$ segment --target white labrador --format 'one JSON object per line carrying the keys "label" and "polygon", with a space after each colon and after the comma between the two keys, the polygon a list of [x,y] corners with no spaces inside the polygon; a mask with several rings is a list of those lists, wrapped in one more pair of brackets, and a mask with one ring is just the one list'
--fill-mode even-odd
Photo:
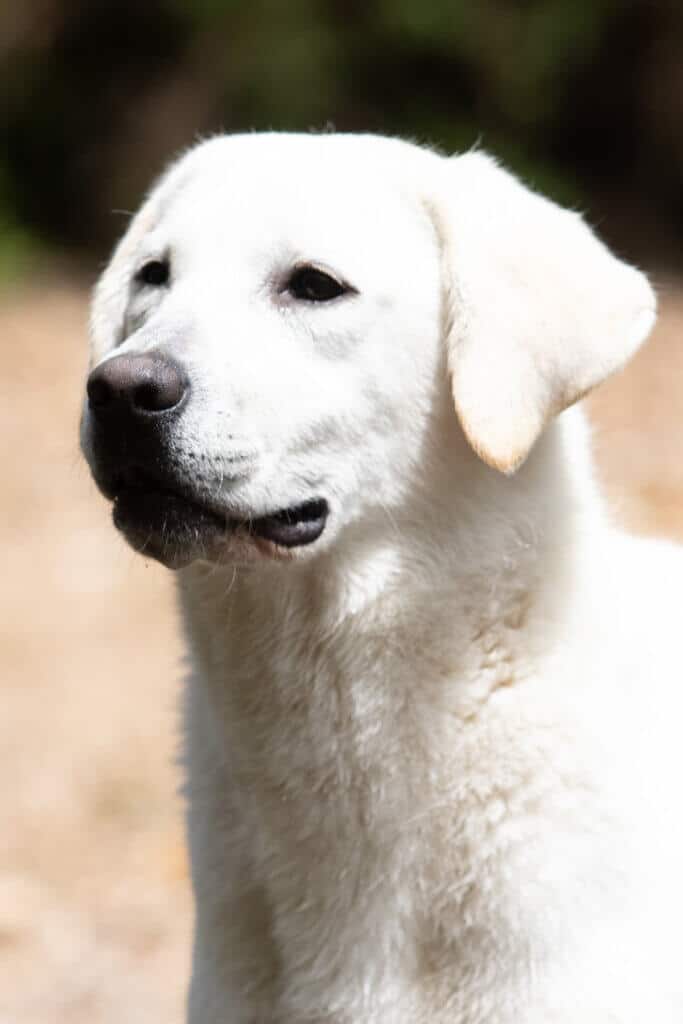
{"label": "white labrador", "polygon": [[594,483],[581,412],[557,415],[624,363],[646,336],[655,318],[655,297],[642,274],[614,258],[578,217],[531,192],[481,152],[447,159],[406,143],[369,136],[267,134],[216,138],[185,155],[156,186],[119,246],[96,291],[83,446],[99,485],[113,502],[115,522],[133,544],[176,569],[194,667],[185,701],[188,815],[197,916],[190,1024],[672,1024],[683,1020],[683,975],[680,968],[680,585],[683,563],[674,546],[624,538],[610,528]]}

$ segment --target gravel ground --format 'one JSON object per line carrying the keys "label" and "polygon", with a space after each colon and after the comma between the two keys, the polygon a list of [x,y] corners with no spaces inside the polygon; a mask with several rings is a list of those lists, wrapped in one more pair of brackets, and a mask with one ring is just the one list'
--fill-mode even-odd
{"label": "gravel ground", "polygon": [[[110,526],[107,508],[96,494],[77,452],[76,429],[85,358],[86,294],[77,284],[60,282],[0,297],[0,337],[3,365],[0,387],[1,477],[3,485],[0,663],[2,686],[0,799],[5,825],[0,836],[0,1021],[4,1024],[180,1024],[188,972],[191,911],[175,763],[179,682],[183,669],[169,572],[130,553]],[[653,340],[624,373],[604,386],[591,401],[599,465],[619,517],[632,529],[683,537],[683,419],[679,397],[683,380],[683,288],[671,284],[661,288],[662,321]]]}

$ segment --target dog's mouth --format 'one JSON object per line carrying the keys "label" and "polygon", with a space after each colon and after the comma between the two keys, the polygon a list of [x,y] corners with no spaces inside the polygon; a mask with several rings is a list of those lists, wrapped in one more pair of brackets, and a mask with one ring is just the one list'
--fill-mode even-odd
{"label": "dog's mouth", "polygon": [[325,527],[329,509],[327,501],[321,498],[314,498],[295,506],[279,510],[271,514],[250,519],[246,525],[249,533],[284,547],[296,547],[311,544],[320,537]]}
{"label": "dog's mouth", "polygon": [[106,492],[113,501],[113,518],[116,526],[136,549],[158,559],[170,567],[176,568],[202,557],[214,560],[234,535],[246,540],[257,538],[282,548],[291,549],[311,544],[317,540],[324,531],[329,513],[329,504],[324,498],[318,497],[262,515],[237,515],[174,486],[168,486],[137,472],[119,477],[107,486]]}

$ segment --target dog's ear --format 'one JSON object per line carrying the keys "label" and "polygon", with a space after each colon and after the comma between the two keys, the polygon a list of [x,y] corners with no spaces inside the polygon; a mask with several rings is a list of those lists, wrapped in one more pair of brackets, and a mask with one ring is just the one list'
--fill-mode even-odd
{"label": "dog's ear", "polygon": [[441,186],[432,211],[441,241],[445,264],[447,356],[456,411],[469,443],[486,463],[508,474],[521,464],[549,419],[587,393],[630,357],[654,324],[656,301],[649,283],[640,272],[616,259],[577,215],[532,192],[482,152],[443,160]]}

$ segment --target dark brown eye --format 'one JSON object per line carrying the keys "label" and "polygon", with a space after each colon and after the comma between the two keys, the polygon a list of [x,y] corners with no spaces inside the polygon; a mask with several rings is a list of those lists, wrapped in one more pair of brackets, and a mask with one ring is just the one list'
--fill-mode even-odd
{"label": "dark brown eye", "polygon": [[140,284],[158,287],[168,284],[170,277],[170,267],[167,260],[151,260],[142,266],[135,277]]}
{"label": "dark brown eye", "polygon": [[348,287],[326,272],[312,266],[304,266],[296,269],[289,278],[286,289],[294,298],[305,301],[314,302],[323,302],[333,300],[349,291]]}

